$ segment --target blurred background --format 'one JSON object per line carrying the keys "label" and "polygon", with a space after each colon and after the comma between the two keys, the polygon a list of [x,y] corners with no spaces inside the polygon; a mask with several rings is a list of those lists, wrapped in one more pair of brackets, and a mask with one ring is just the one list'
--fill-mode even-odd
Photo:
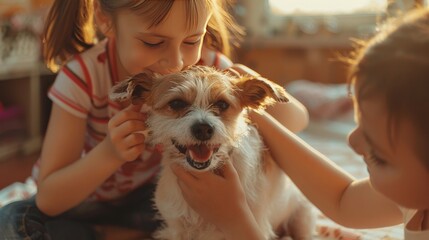
{"label": "blurred background", "polygon": [[[373,35],[378,25],[385,19],[411,9],[417,5],[426,5],[428,1],[420,0],[255,0],[233,0],[230,11],[246,31],[246,37],[232,57],[235,61],[246,65],[272,80],[290,89],[309,109],[312,120],[326,117],[344,106],[335,101],[333,111],[329,107],[313,111],[315,101],[319,104],[327,99],[332,102],[344,93],[343,85],[346,80],[346,66],[336,59],[340,56],[346,56],[353,48],[353,39],[365,39]],[[50,110],[50,102],[46,96],[47,90],[55,78],[55,74],[46,69],[40,57],[41,36],[44,20],[52,0],[0,0],[0,189],[14,181],[23,181],[29,174],[31,165],[38,157]],[[307,100],[309,95],[319,95],[320,99]],[[339,95],[337,89],[343,91]]]}

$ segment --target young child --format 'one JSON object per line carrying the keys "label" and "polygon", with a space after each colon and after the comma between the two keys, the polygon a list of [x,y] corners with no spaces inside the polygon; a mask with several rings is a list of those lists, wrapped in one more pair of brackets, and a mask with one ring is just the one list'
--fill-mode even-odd
{"label": "young child", "polygon": [[[270,116],[253,112],[251,118],[258,125],[259,129],[278,164],[291,178],[309,199],[325,214],[337,223],[353,228],[372,228],[390,226],[403,223],[405,227],[404,240],[429,240],[429,112],[428,108],[429,98],[427,92],[429,85],[429,9],[414,11],[384,27],[356,56],[351,67],[351,87],[353,91],[357,127],[350,134],[349,139],[350,145],[356,153],[362,156],[367,166],[370,178],[356,180],[321,154],[294,135]],[[173,169],[179,178],[182,190],[187,200],[196,211],[230,235],[232,239],[260,239],[258,229],[248,208],[235,170],[227,163],[224,170],[223,178],[213,174],[191,174],[178,166]]]}
{"label": "young child", "polygon": [[[45,138],[40,160],[35,166],[33,176],[37,182],[38,192],[34,198],[13,203],[0,209],[0,236],[6,239],[94,239],[97,232],[92,225],[116,225],[151,232],[160,224],[155,220],[152,199],[155,176],[158,172],[161,154],[158,149],[144,144],[144,136],[135,132],[145,130],[144,115],[139,112],[141,106],[120,106],[108,99],[111,87],[130,76],[145,70],[166,74],[179,71],[193,64],[203,64],[225,69],[233,65],[225,55],[230,51],[230,41],[238,30],[225,10],[222,1],[212,0],[56,0],[53,5],[47,20],[44,43],[45,58],[50,67],[60,65],[61,69],[54,84],[48,94],[53,103],[48,129]],[[284,123],[292,129],[299,130],[305,126],[307,117],[305,109],[292,97],[291,104],[278,105],[278,109],[290,112],[291,119]],[[98,42],[94,42],[93,18],[97,27],[97,34],[105,37]]]}

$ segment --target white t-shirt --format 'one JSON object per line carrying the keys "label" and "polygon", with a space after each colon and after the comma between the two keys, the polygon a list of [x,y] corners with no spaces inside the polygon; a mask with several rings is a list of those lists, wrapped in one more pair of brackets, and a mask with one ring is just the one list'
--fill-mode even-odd
{"label": "white t-shirt", "polygon": [[419,231],[415,231],[407,229],[407,226],[410,220],[414,217],[418,210],[401,208],[404,218],[404,227],[405,225],[404,232],[404,239],[407,240],[429,240],[429,230]]}

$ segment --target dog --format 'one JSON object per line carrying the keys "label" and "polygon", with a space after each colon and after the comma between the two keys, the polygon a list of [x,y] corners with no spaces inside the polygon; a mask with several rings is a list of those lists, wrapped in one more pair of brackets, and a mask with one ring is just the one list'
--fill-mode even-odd
{"label": "dog", "polygon": [[288,236],[294,239],[312,239],[315,218],[310,204],[291,181],[276,164],[265,147],[263,141],[256,128],[247,118],[248,109],[259,110],[275,102],[288,102],[285,90],[277,84],[262,77],[242,76],[204,66],[193,66],[181,72],[162,76],[153,73],[145,72],[136,75],[114,87],[110,97],[115,101],[122,102],[131,101],[134,105],[143,103],[148,106],[147,131],[146,141],[150,144],[162,144],[164,149],[159,178],[154,199],[155,205],[166,225],[154,234],[156,239],[188,239],[215,240],[224,239],[224,235],[214,226],[206,222],[188,206],[181,192],[175,175],[170,168],[171,163],[179,163],[190,171],[212,171],[216,173],[226,161],[231,161],[237,171],[249,205],[266,239],[274,239],[280,236]]}

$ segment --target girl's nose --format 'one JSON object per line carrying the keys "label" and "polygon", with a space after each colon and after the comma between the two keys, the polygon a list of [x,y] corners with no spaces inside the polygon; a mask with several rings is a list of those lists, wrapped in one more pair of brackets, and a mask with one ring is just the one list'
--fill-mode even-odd
{"label": "girl's nose", "polygon": [[184,65],[183,57],[179,49],[172,49],[167,53],[161,61],[161,67],[164,68],[163,70],[168,73],[172,73],[180,71],[183,69]]}
{"label": "girl's nose", "polygon": [[365,153],[365,148],[366,144],[364,140],[364,135],[363,137],[362,131],[358,126],[353,131],[352,130],[348,136],[348,141],[350,146],[356,153],[360,155],[364,155]]}

